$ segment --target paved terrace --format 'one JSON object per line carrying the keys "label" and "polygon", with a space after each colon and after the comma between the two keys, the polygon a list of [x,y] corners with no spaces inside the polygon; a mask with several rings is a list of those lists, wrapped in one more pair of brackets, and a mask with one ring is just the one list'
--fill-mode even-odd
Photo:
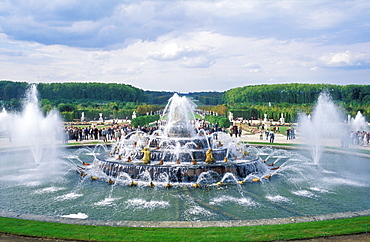
{"label": "paved terrace", "polygon": [[[273,146],[278,145],[280,146],[285,144],[290,146],[293,145],[304,145],[304,137],[300,137],[298,133],[296,136],[296,139],[290,140],[287,139],[286,135],[279,133],[275,133],[275,138],[274,143],[269,143],[271,142],[263,137],[263,139],[260,138],[260,134],[249,134],[244,131],[241,137],[237,137],[238,140],[243,142],[258,143],[258,145],[264,145]],[[20,140],[14,139],[10,142],[8,138],[0,135],[0,151],[8,149],[21,148],[23,145]],[[322,144],[327,148],[333,148],[337,150],[341,148],[341,144],[339,139],[325,139]],[[93,143],[105,143],[101,140],[84,140],[80,141],[70,140],[66,143],[71,144],[91,145]],[[346,151],[350,151],[351,149],[355,150],[359,150],[370,151],[370,145],[366,146],[350,145]],[[107,145],[115,141],[113,140],[107,142]],[[63,143],[61,142],[58,144],[63,145]]]}

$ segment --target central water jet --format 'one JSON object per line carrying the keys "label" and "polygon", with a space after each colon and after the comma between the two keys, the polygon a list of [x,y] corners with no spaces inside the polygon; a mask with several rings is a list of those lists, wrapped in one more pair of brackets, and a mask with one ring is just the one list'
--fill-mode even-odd
{"label": "central water jet", "polygon": [[240,180],[244,180],[248,175],[252,173],[260,177],[266,176],[270,170],[262,161],[256,152],[244,144],[236,142],[235,140],[224,133],[220,133],[216,136],[207,134],[205,130],[200,129],[194,114],[196,105],[191,101],[185,97],[181,97],[175,93],[170,99],[164,110],[158,130],[151,135],[137,131],[129,134],[120,140],[113,146],[109,156],[105,154],[97,156],[91,170],[97,169],[114,178],[121,175],[119,173],[127,173],[134,180],[140,182],[143,173],[150,175],[151,181],[156,182],[160,182],[164,174],[168,177],[167,182],[184,184],[185,183],[196,182],[202,173],[213,172],[213,179],[210,183],[220,181],[226,173],[232,173]]}

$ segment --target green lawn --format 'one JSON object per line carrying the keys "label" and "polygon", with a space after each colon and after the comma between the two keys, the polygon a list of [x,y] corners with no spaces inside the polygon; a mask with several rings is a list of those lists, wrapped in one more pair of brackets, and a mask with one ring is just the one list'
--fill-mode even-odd
{"label": "green lawn", "polygon": [[198,241],[266,241],[281,240],[300,239],[349,234],[368,233],[370,222],[370,216],[314,222],[277,225],[254,226],[246,227],[220,227],[198,228],[150,228],[116,227],[90,226],[42,222],[7,218],[0,218],[0,232],[28,236],[38,236],[51,238],[96,241]]}

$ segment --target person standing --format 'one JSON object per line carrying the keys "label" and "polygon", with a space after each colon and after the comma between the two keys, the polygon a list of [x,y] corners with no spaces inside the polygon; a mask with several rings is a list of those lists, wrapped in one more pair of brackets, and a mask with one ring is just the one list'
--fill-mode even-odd
{"label": "person standing", "polygon": [[103,142],[107,142],[107,138],[108,132],[104,127],[101,132],[101,134]]}
{"label": "person standing", "polygon": [[237,139],[238,133],[238,128],[235,124],[233,127],[233,133]]}
{"label": "person standing", "polygon": [[367,147],[368,143],[368,133],[365,131],[363,131],[363,146],[366,147]]}
{"label": "person standing", "polygon": [[[265,134],[266,140],[269,140],[269,135],[270,131],[267,129],[266,128]],[[272,132],[272,131],[271,130],[271,132]]]}
{"label": "person standing", "polygon": [[274,141],[275,135],[273,131],[270,131],[269,136],[270,134],[270,143],[274,143]]}

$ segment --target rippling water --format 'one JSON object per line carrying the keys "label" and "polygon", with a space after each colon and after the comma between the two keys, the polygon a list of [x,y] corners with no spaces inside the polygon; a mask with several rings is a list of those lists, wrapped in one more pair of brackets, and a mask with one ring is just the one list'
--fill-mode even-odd
{"label": "rippling water", "polygon": [[37,166],[27,151],[0,154],[0,209],[20,213],[24,213],[105,220],[177,221],[199,221],[274,218],[283,217],[313,215],[370,209],[370,181],[368,177],[370,173],[369,159],[340,154],[325,153],[317,166],[308,158],[308,154],[292,151],[261,148],[260,154],[268,163],[276,162],[280,169],[268,180],[247,183],[243,185],[231,184],[224,186],[210,186],[197,189],[175,183],[173,188],[168,189],[159,184],[154,187],[141,186],[131,187],[123,184],[109,185],[103,174],[97,174],[101,179],[93,181],[88,177],[82,178],[75,170],[78,159],[86,160],[92,162],[92,154],[71,149],[60,151],[57,159],[48,161],[47,159]]}

